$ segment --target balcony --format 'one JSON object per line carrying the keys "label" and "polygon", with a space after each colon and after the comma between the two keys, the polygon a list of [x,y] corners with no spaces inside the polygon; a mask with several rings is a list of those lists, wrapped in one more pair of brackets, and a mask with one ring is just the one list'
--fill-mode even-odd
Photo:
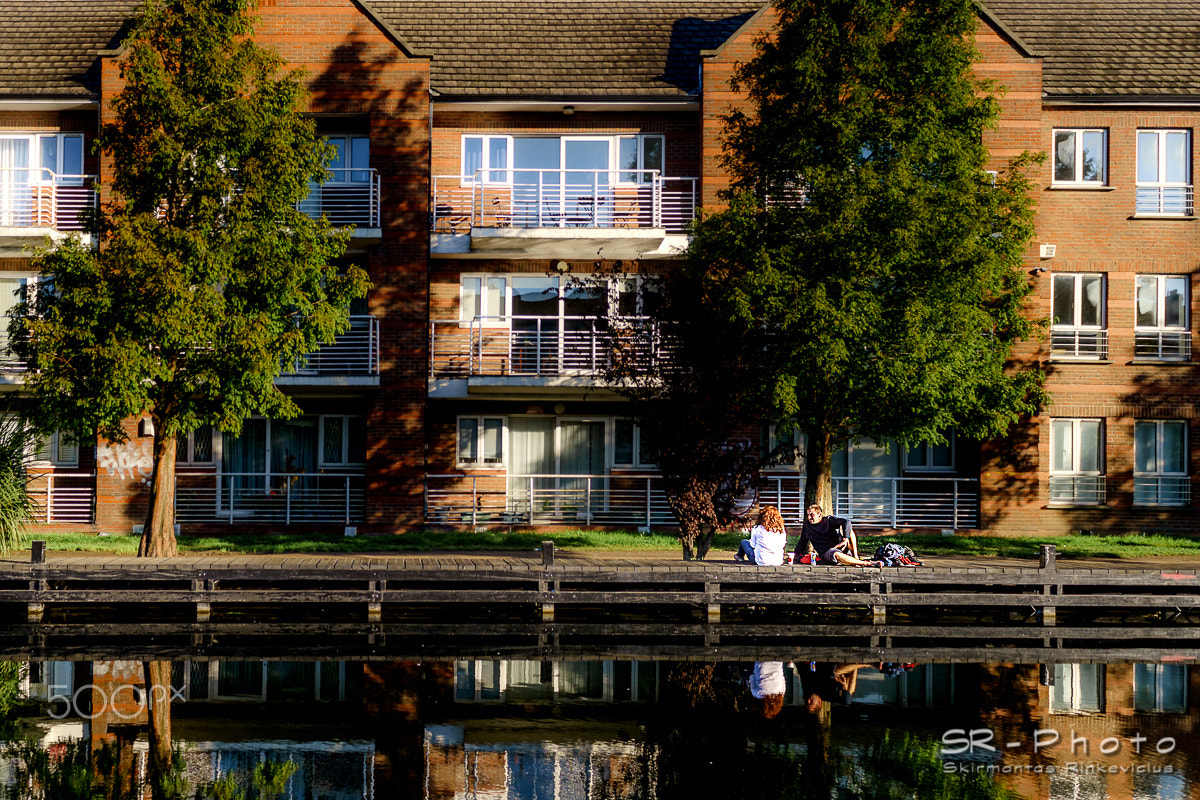
{"label": "balcony", "polygon": [[58,175],[48,170],[27,168],[1,168],[0,173],[0,256],[16,256],[24,254],[24,247],[38,244],[46,237],[60,239],[71,233],[82,233],[84,229],[84,212],[95,209],[97,201],[94,175]]}
{"label": "balcony", "polygon": [[[660,476],[631,474],[587,475],[500,475],[430,474],[425,480],[425,517],[427,523],[465,526],[510,525],[528,526],[577,524],[647,528],[673,527],[677,524],[670,510]],[[962,478],[834,478],[834,515],[850,518],[858,526],[884,528],[976,528],[979,524],[979,480]],[[788,525],[800,526],[804,504],[804,476],[769,477],[767,485],[759,494],[758,503],[779,506]]]}
{"label": "balcony", "polygon": [[1189,331],[1167,330],[1141,330],[1135,332],[1135,358],[1151,360],[1172,361],[1191,361],[1191,335]]}
{"label": "balcony", "polygon": [[381,236],[380,195],[380,180],[376,169],[350,169],[341,168],[328,170],[333,178],[323,184],[313,186],[308,197],[297,205],[301,212],[314,219],[324,215],[332,225],[339,227],[355,226],[355,239],[379,240]]}
{"label": "balcony", "polygon": [[353,524],[365,520],[365,476],[360,473],[290,473],[286,474],[198,472],[179,471],[176,475],[176,519],[178,523],[269,524]]}
{"label": "balcony", "polygon": [[379,386],[379,320],[372,315],[350,316],[350,328],[331,343],[322,346],[317,352],[310,354],[299,364],[284,372],[275,382],[280,385],[330,385],[343,386],[352,385]]}
{"label": "balcony", "polygon": [[657,371],[670,351],[669,339],[662,335],[658,322],[645,317],[623,317],[616,319],[593,316],[536,317],[532,316],[478,317],[471,320],[432,320],[429,332],[431,394],[445,396],[484,393],[561,392],[569,390],[596,393],[596,377],[609,366],[613,348],[620,347],[629,364],[647,372]]}
{"label": "balcony", "polygon": [[45,472],[31,471],[28,484],[28,491],[35,505],[33,521],[39,523],[89,524],[94,522],[95,490],[95,475],[91,473],[71,472]]}
{"label": "balcony", "polygon": [[607,258],[633,258],[673,255],[686,246],[686,231],[698,207],[698,179],[662,177],[657,170],[480,170],[470,180],[457,176],[434,176],[431,222],[431,245],[433,254],[528,257],[594,258],[599,250]]}
{"label": "balcony", "polygon": [[1107,330],[1056,329],[1051,332],[1051,355],[1060,358],[1084,360],[1106,360],[1108,356]]}
{"label": "balcony", "polygon": [[1189,217],[1194,214],[1193,186],[1138,186],[1136,188],[1136,200],[1135,213],[1139,216]]}

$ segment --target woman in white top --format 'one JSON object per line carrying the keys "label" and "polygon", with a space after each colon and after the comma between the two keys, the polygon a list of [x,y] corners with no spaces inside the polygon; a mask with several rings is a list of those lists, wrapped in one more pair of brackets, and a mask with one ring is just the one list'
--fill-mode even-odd
{"label": "woman in white top", "polygon": [[781,515],[775,506],[766,506],[760,512],[757,524],[752,528],[749,539],[742,539],[734,562],[768,566],[778,566],[784,563],[787,533]]}

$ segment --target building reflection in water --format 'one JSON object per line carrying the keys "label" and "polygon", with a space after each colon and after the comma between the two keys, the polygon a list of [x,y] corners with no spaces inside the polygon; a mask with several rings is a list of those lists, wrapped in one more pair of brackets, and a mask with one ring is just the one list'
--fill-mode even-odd
{"label": "building reflection in water", "polygon": [[[296,766],[284,797],[344,800],[373,797],[536,799],[606,798],[745,797],[747,781],[779,798],[813,796],[812,785],[852,787],[873,769],[869,754],[879,737],[907,734],[926,743],[944,772],[985,772],[1019,795],[1032,798],[1170,800],[1190,797],[1192,765],[1200,765],[1195,736],[1200,670],[1186,663],[874,664],[798,661],[746,663],[645,660],[276,661],[211,659],[172,664],[174,737],[193,787],[273,761],[292,761]],[[32,698],[55,699],[36,723],[40,741],[55,748],[72,739],[120,752],[128,768],[121,779],[134,791],[145,776],[145,713],[139,713],[140,661],[34,662],[24,675],[24,689]],[[12,787],[15,777],[11,754],[0,765],[0,782]]]}

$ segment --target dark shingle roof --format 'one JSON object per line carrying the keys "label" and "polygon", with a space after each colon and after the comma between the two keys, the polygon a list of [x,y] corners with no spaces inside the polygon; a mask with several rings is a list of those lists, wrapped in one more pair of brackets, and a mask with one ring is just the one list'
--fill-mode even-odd
{"label": "dark shingle roof", "polygon": [[1044,91],[1048,97],[1115,98],[1145,97],[1166,99],[1200,97],[1200,3],[1189,0],[984,0],[987,9],[1043,58]]}
{"label": "dark shingle roof", "polygon": [[431,55],[431,85],[444,96],[576,96],[683,95],[697,88],[699,51],[719,46],[766,3],[761,0],[393,0],[370,0],[369,4],[412,48]]}
{"label": "dark shingle roof", "polygon": [[34,96],[57,95],[88,97],[98,90],[98,76],[95,69],[96,51],[115,45],[123,31],[123,25],[139,4],[126,0],[1,0],[0,5],[0,95]]}

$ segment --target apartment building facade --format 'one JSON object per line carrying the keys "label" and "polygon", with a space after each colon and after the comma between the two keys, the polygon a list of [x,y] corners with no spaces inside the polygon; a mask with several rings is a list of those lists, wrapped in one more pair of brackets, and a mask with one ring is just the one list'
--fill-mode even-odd
{"label": "apartment building facade", "polygon": [[[298,420],[251,419],[239,438],[204,429],[180,443],[178,519],[185,529],[267,525],[391,532],[422,526],[617,525],[633,529],[672,525],[654,458],[619,394],[600,382],[605,336],[618,329],[649,367],[671,356],[653,321],[653,280],[687,252],[687,226],[700,210],[719,206],[722,113],[741,100],[728,78],[773,22],[763,3],[733,0],[624,4],[275,0],[259,4],[257,38],[309,73],[312,116],[339,151],[329,179],[303,206],[356,229],[349,259],[366,267],[375,286],[345,335],[278,381],[305,409]],[[1192,424],[1196,416],[1190,285],[1197,243],[1192,187],[1200,71],[1193,67],[1200,13],[1186,4],[1110,3],[1102,20],[1077,0],[1049,7],[1026,0],[992,0],[979,8],[977,72],[1005,87],[1000,126],[987,136],[996,169],[1023,150],[1048,153],[1034,175],[1039,234],[1024,266],[1036,291],[1029,313],[1053,320],[1045,339],[1021,346],[1013,362],[1043,368],[1054,402],[999,441],[978,443],[949,434],[949,444],[903,449],[885,443],[858,442],[835,458],[835,510],[866,528],[956,529],[1049,534],[1078,530],[1188,531],[1194,528]],[[90,147],[115,86],[120,36],[137,5],[63,1],[0,4],[0,304],[32,274],[28,248],[75,230],[106,169]],[[130,419],[128,443],[82,441],[56,432],[37,455],[35,487],[48,525],[124,531],[143,520],[150,444]],[[803,495],[803,463],[768,472],[762,496],[797,521]],[[19,404],[23,364],[0,363],[0,382]],[[618,263],[627,277],[599,287],[587,278]],[[1155,55],[1168,42],[1182,56],[1165,63]],[[767,428],[744,434],[771,446],[775,432]]]}

